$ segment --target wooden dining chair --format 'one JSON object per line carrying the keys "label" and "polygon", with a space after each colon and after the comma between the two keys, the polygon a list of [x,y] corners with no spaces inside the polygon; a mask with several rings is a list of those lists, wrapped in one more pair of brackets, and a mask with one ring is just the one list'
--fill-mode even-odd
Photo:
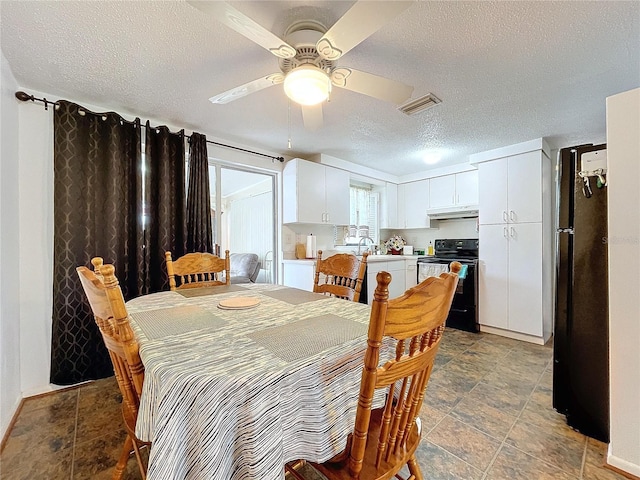
{"label": "wooden dining chair", "polygon": [[113,265],[103,265],[101,258],[97,257],[91,260],[96,272],[82,266],[76,269],[112,362],[116,379],[122,395],[122,413],[127,434],[121,454],[114,470],[112,478],[118,480],[122,478],[132,449],[133,448],[142,478],[146,480],[147,463],[143,458],[140,449],[151,444],[139,440],[135,435],[135,429],[144,379],[144,367],[140,358],[138,345],[131,328],[127,311],[122,293]]}
{"label": "wooden dining chair", "polygon": [[364,253],[360,261],[355,255],[343,253],[333,255],[323,260],[322,257],[322,250],[318,250],[318,254],[316,262],[316,268],[313,291],[315,292],[348,300],[355,302],[359,302],[364,277],[366,270],[368,252]]}
{"label": "wooden dining chair", "polygon": [[[174,291],[179,289],[207,287],[223,285],[230,285],[231,281],[230,268],[230,257],[229,250],[225,250],[225,259],[209,253],[189,253],[173,261],[170,251],[165,252],[166,266],[169,279],[170,290]],[[221,277],[224,272],[224,279]]]}
{"label": "wooden dining chair", "polygon": [[[393,478],[400,478],[399,471],[407,464],[410,474],[407,480],[422,480],[423,476],[416,460],[415,453],[421,439],[421,427],[418,415],[421,408],[427,383],[431,373],[458,280],[461,264],[453,261],[450,266],[451,273],[443,273],[438,277],[427,278],[417,286],[410,289],[402,296],[392,300],[388,300],[388,287],[392,276],[387,272],[377,273],[377,283],[370,318],[367,347],[362,375],[354,429],[348,438],[345,451],[325,463],[306,462],[330,480],[377,480]],[[374,392],[380,389],[386,390],[386,400],[383,407],[372,409]],[[389,358],[381,358],[381,346],[389,340],[395,347]],[[305,479],[290,463],[284,469],[296,478]]]}

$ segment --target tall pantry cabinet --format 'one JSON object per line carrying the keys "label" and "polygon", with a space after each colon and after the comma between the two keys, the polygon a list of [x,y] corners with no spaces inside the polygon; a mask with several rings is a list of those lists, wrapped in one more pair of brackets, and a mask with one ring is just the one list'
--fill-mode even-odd
{"label": "tall pantry cabinet", "polygon": [[553,295],[553,186],[551,163],[545,141],[539,140],[476,155],[479,179],[479,322],[483,331],[542,344],[546,343],[552,333]]}

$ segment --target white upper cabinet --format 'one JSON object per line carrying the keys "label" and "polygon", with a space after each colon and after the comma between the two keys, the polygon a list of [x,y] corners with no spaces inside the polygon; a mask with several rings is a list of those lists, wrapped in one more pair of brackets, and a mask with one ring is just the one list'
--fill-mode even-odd
{"label": "white upper cabinet", "polygon": [[332,167],[299,159],[293,159],[286,163],[283,172],[283,223],[297,223],[349,225],[349,173]]}
{"label": "white upper cabinet", "polygon": [[502,158],[497,160],[486,162],[479,165],[478,170],[481,187],[479,190],[479,223],[483,225],[488,224],[496,224],[507,223],[507,184],[508,180],[507,173],[507,158]]}
{"label": "white upper cabinet", "polygon": [[528,223],[542,221],[542,200],[543,184],[542,159],[543,153],[539,151],[532,151],[479,164],[479,202],[481,206],[479,216],[479,224]]}
{"label": "white upper cabinet", "polygon": [[542,214],[543,177],[542,162],[542,152],[530,152],[509,158],[508,165],[509,180],[508,185],[508,215],[510,223],[519,223],[542,222]]}
{"label": "white upper cabinet", "polygon": [[350,176],[348,172],[330,167],[325,167],[325,206],[326,216],[325,223],[337,225],[348,225],[350,221]]}
{"label": "white upper cabinet", "polygon": [[435,208],[453,206],[455,203],[455,175],[444,175],[446,176],[435,177],[430,179],[429,202],[429,208]]}
{"label": "white upper cabinet", "polygon": [[430,178],[429,183],[429,208],[433,209],[438,208],[456,206],[474,206],[478,204],[478,174],[476,169],[470,171]]}
{"label": "white upper cabinet", "polygon": [[431,228],[431,222],[427,214],[427,210],[429,207],[429,179],[401,184],[398,189],[398,204],[403,203],[403,218],[400,217],[401,208],[399,208],[399,223],[398,228]]}
{"label": "white upper cabinet", "polygon": [[479,201],[479,188],[478,171],[476,170],[469,171],[455,174],[455,191],[456,195],[455,200],[456,205],[478,205]]}
{"label": "white upper cabinet", "polygon": [[389,229],[394,228],[398,228],[397,224],[398,220],[398,185],[393,183],[387,182],[385,185],[379,188],[375,188],[376,191],[380,192],[380,228],[384,228]]}

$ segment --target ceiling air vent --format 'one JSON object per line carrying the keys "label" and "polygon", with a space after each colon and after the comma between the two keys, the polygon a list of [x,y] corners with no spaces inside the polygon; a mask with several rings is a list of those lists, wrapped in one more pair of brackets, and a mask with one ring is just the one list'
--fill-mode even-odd
{"label": "ceiling air vent", "polygon": [[406,104],[399,107],[399,110],[408,115],[414,115],[438,104],[442,102],[432,94],[430,93],[426,95]]}

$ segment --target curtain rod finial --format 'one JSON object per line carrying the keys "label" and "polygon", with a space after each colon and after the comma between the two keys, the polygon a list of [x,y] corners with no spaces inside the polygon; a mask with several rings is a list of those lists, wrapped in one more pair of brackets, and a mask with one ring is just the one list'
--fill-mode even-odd
{"label": "curtain rod finial", "polygon": [[15,94],[15,96],[18,100],[23,101],[27,101],[31,100],[32,101],[34,100],[34,96],[33,95],[29,95],[26,93],[22,91],[17,91]]}

